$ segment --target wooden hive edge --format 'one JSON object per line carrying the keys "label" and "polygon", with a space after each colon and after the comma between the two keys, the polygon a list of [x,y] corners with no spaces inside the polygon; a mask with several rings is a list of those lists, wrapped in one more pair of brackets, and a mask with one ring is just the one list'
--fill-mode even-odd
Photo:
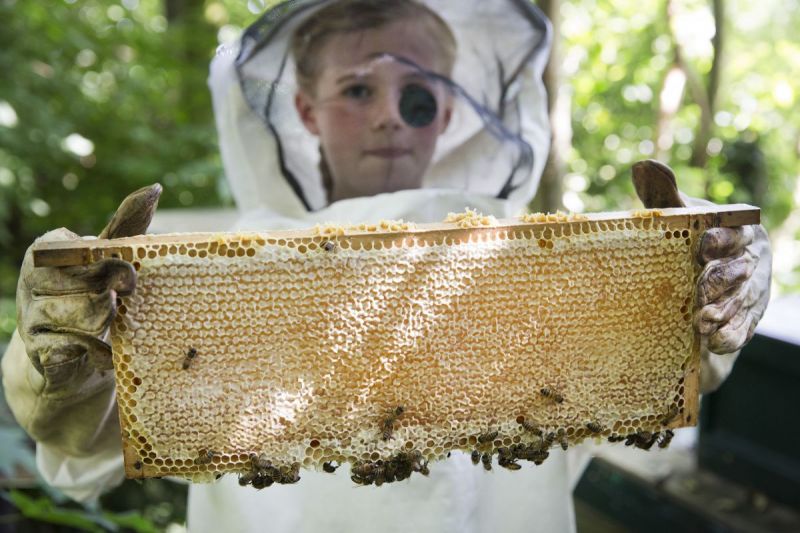
{"label": "wooden hive edge", "polygon": [[237,232],[154,234],[116,239],[96,239],[49,242],[40,242],[33,245],[34,267],[57,267],[86,265],[105,257],[117,257],[125,260],[124,250],[135,246],[182,245],[216,241],[222,243],[240,239],[267,240],[325,238],[335,239],[344,237],[355,240],[395,240],[399,238],[411,238],[435,240],[448,236],[454,239],[460,239],[467,235],[489,231],[512,230],[516,231],[554,229],[578,226],[583,223],[610,222],[621,222],[638,219],[651,219],[669,227],[686,228],[695,223],[695,228],[730,227],[760,223],[760,209],[746,204],[731,204],[680,208],[595,213],[576,216],[562,215],[566,220],[556,221],[524,222],[518,219],[503,219],[492,225],[464,228],[455,223],[420,224],[403,231],[362,231],[350,227],[343,229],[342,235],[321,235],[318,229],[289,230],[261,232]]}

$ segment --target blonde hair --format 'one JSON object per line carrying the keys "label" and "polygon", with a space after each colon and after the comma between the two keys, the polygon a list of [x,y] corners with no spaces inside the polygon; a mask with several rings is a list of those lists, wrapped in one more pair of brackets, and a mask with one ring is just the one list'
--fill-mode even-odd
{"label": "blonde hair", "polygon": [[431,34],[435,36],[440,58],[443,62],[445,71],[440,74],[450,75],[455,60],[456,50],[456,40],[450,28],[441,17],[425,5],[413,0],[338,0],[321,9],[298,27],[291,39],[291,52],[296,64],[296,74],[298,86],[310,94],[314,94],[313,88],[320,69],[318,58],[320,50],[331,35],[379,28],[393,22],[406,19],[415,19],[426,25]]}

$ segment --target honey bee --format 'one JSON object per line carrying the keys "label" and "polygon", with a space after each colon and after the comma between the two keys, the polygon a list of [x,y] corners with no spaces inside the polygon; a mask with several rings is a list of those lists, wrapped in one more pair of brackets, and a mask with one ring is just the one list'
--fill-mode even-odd
{"label": "honey bee", "polygon": [[550,387],[544,387],[540,389],[541,395],[546,398],[550,399],[556,403],[560,404],[563,403],[564,399],[563,395],[558,391],[554,388]]}
{"label": "honey bee", "polygon": [[245,486],[252,483],[258,474],[254,471],[250,471],[243,474],[239,476],[238,482],[240,486]]}
{"label": "honey bee", "polygon": [[382,461],[373,462],[363,462],[357,463],[353,466],[351,479],[358,484],[367,485],[375,483],[379,486],[385,481],[385,468]]}
{"label": "honey bee", "polygon": [[492,470],[492,458],[491,454],[487,453],[483,453],[481,457],[481,459],[483,466],[485,470],[490,471]]}
{"label": "honey bee", "polygon": [[545,449],[539,449],[535,447],[528,447],[516,453],[517,458],[525,460],[534,462],[537,466],[542,464],[549,456],[549,452]]}
{"label": "honey bee", "polygon": [[182,369],[187,370],[189,369],[193,360],[197,356],[197,351],[194,347],[190,347],[186,354],[184,359],[182,363]]}
{"label": "honey bee", "polygon": [[363,461],[355,463],[351,470],[352,474],[361,478],[365,478],[369,476],[373,473],[374,469],[377,468],[376,463],[371,462],[367,461]]}
{"label": "honey bee", "polygon": [[398,406],[393,410],[391,411],[387,417],[383,421],[382,434],[382,438],[385,442],[392,438],[392,434],[394,429],[394,423],[405,411],[403,406]]}
{"label": "honey bee", "polygon": [[542,431],[537,421],[528,418],[522,420],[521,424],[523,428],[527,431],[532,433],[537,436],[542,436]]}
{"label": "honey bee", "polygon": [[421,453],[417,451],[412,454],[407,452],[401,451],[394,456],[391,460],[386,463],[386,474],[387,480],[400,480],[408,478],[413,471],[418,471],[420,465]]}
{"label": "honey bee", "polygon": [[423,474],[427,476],[429,473],[428,464],[427,460],[423,461],[423,457],[421,451],[415,451],[410,454],[406,454],[406,459],[405,463],[410,470],[414,472],[418,472]]}
{"label": "honey bee", "polygon": [[419,466],[418,462],[410,455],[404,452],[399,452],[387,465],[387,477],[388,479],[401,481],[410,477],[411,473],[418,470]]}
{"label": "honey bee", "polygon": [[414,472],[418,472],[425,476],[429,475],[428,461],[424,461],[421,452],[415,451],[411,453],[400,452],[388,462],[381,465],[379,460],[377,466],[383,470],[378,472],[382,477],[384,482],[400,481],[408,478]]}
{"label": "honey bee", "polygon": [[498,459],[501,460],[505,459],[512,458],[512,453],[510,449],[506,447],[501,447],[497,449],[498,455]]}
{"label": "honey bee", "polygon": [[216,454],[214,451],[202,449],[198,454],[198,456],[195,460],[195,464],[202,465],[211,463]]}
{"label": "honey bee", "polygon": [[332,252],[336,250],[336,244],[330,241],[324,241],[322,244],[322,249],[326,252]]}
{"label": "honey bee", "polygon": [[520,443],[518,443],[511,446],[510,452],[511,456],[516,458],[520,458],[520,454],[529,447],[524,444]]}
{"label": "honey bee", "polygon": [[674,431],[667,429],[663,434],[659,440],[658,444],[659,448],[663,449],[668,447],[674,435]]}
{"label": "honey bee", "polygon": [[678,417],[680,411],[677,406],[672,406],[668,412],[664,416],[660,421],[661,425],[667,425]]}
{"label": "honey bee", "polygon": [[562,429],[559,429],[557,435],[558,440],[562,450],[566,451],[568,448],[568,441],[566,436],[566,432]]}
{"label": "honey bee", "polygon": [[257,474],[252,481],[251,484],[255,489],[260,490],[267,487],[271,486],[275,481],[271,476],[263,474]]}
{"label": "honey bee", "polygon": [[649,450],[655,443],[660,437],[660,433],[651,433],[649,438],[645,438],[644,436],[640,437],[639,441],[636,445],[640,448],[645,450]]}
{"label": "honey bee", "polygon": [[540,446],[541,449],[547,449],[551,447],[556,438],[556,434],[553,432],[548,432],[542,439]]}
{"label": "honey bee", "polygon": [[272,467],[272,464],[267,457],[265,453],[255,457],[255,454],[251,454],[251,463],[255,469],[260,470],[266,470]]}
{"label": "honey bee", "polygon": [[338,465],[334,466],[331,461],[327,462],[324,462],[322,466],[323,467],[323,471],[327,473],[334,473],[336,470],[340,465]]}
{"label": "honey bee", "polygon": [[489,431],[485,433],[478,436],[477,441],[482,444],[484,444],[488,442],[492,442],[498,435],[500,431],[494,430],[496,431]]}
{"label": "honey bee", "polygon": [[586,426],[591,432],[596,434],[601,432],[605,429],[604,426],[596,421],[591,421],[586,424]]}
{"label": "honey bee", "polygon": [[653,433],[646,431],[639,431],[639,432],[628,435],[625,442],[626,446],[634,445],[638,448],[646,450],[649,450],[659,437],[660,433]]}
{"label": "honey bee", "polygon": [[[384,464],[382,478],[382,482],[394,482],[398,473],[398,470],[402,469],[402,465],[398,464],[396,461],[392,460]],[[401,474],[405,474],[402,471]]]}
{"label": "honey bee", "polygon": [[511,470],[518,470],[522,467],[516,462],[516,458],[512,451],[505,447],[498,450],[498,464],[502,467]]}
{"label": "honey bee", "polygon": [[612,435],[608,437],[608,441],[613,443],[622,441],[626,439],[626,437],[621,435]]}
{"label": "honey bee", "polygon": [[473,450],[471,454],[471,459],[473,464],[476,465],[480,462],[481,458],[481,453],[477,450]]}
{"label": "honey bee", "polygon": [[507,458],[509,459],[498,460],[498,464],[502,467],[511,470],[517,470],[521,469],[521,465],[516,462],[516,459],[512,458]]}
{"label": "honey bee", "polygon": [[281,468],[278,478],[274,480],[279,483],[284,484],[292,484],[297,483],[300,479],[299,473],[300,463],[294,463],[290,466]]}

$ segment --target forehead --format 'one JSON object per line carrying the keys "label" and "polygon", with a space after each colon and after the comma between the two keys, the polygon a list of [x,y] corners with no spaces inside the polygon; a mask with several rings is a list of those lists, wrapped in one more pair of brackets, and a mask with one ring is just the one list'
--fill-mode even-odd
{"label": "forehead", "polygon": [[338,33],[329,37],[320,55],[321,75],[332,74],[361,66],[382,54],[389,54],[407,59],[423,69],[441,73],[444,68],[442,53],[433,33],[428,29],[430,25],[414,20],[402,20],[378,28],[347,33]]}

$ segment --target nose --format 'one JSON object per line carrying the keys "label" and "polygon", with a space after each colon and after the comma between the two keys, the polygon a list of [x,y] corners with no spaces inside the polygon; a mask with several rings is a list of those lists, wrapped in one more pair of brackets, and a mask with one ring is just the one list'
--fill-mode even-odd
{"label": "nose", "polygon": [[374,102],[372,113],[372,126],[374,130],[383,131],[389,131],[401,129],[403,123],[398,104],[398,98],[390,92],[387,92]]}

